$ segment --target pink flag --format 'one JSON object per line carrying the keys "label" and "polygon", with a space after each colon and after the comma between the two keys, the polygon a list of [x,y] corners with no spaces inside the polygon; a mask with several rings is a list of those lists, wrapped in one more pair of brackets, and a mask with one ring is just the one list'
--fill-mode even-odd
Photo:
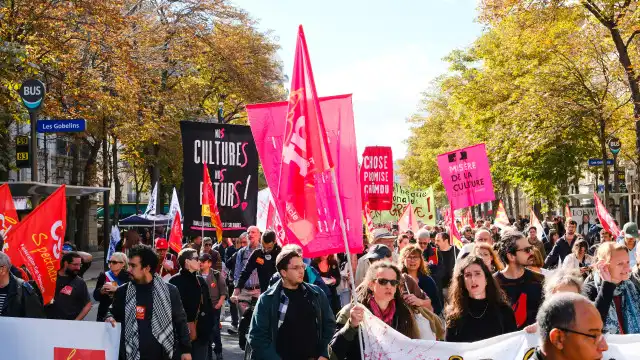
{"label": "pink flag", "polygon": [[414,214],[414,210],[410,202],[406,207],[398,222],[398,230],[401,232],[406,232],[408,229],[415,233],[418,229],[418,226],[416,218]]}
{"label": "pink flag", "polygon": [[595,210],[599,220],[604,230],[609,232],[616,238],[621,235],[621,231],[612,218],[596,193],[594,193]]}

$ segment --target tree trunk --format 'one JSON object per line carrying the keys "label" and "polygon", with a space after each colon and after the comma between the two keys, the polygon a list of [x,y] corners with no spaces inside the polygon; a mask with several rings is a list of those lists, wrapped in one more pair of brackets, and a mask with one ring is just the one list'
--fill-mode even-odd
{"label": "tree trunk", "polygon": [[514,197],[515,211],[514,218],[516,219],[521,215],[520,210],[520,193],[519,188],[517,185],[514,190]]}
{"label": "tree trunk", "polygon": [[[90,200],[90,196],[82,196],[77,206],[77,214],[79,214],[77,231],[76,232],[76,241],[75,243],[79,250],[88,250],[89,238],[88,226],[91,220],[89,214]],[[89,155],[86,161],[84,169],[84,175],[82,185],[85,186],[90,186],[94,185],[96,170],[96,163],[98,151],[100,150],[100,142],[96,142],[90,145]]]}
{"label": "tree trunk", "polygon": [[[67,197],[67,223],[66,236],[67,240],[73,243],[76,243],[76,236],[78,227],[77,212],[77,197]],[[72,164],[69,185],[79,185],[80,159],[80,149],[81,139],[75,137],[71,146],[72,156]]]}
{"label": "tree trunk", "polygon": [[513,201],[512,194],[513,196],[511,189],[509,185],[506,185],[506,191],[507,197],[506,195],[507,203],[507,208],[508,208],[507,212],[507,216],[509,217],[513,217]]}
{"label": "tree trunk", "polygon": [[121,202],[122,194],[122,190],[118,172],[118,143],[117,138],[113,135],[112,154],[112,165],[111,169],[112,173],[112,177],[115,189],[114,193],[115,199],[113,206],[114,206],[114,214],[113,221],[117,224],[119,217],[119,211]]}

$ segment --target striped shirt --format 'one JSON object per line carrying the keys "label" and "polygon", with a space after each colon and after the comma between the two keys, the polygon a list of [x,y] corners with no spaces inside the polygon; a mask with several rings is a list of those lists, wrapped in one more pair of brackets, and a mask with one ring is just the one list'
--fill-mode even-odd
{"label": "striped shirt", "polygon": [[8,292],[9,286],[5,286],[4,288],[0,288],[0,314],[1,316],[5,305],[5,303],[6,299],[8,295]]}

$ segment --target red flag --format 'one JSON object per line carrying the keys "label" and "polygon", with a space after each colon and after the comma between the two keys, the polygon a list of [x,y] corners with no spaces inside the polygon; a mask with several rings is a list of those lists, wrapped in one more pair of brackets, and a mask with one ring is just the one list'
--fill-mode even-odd
{"label": "red flag", "polygon": [[496,212],[496,216],[494,220],[494,225],[501,229],[510,225],[510,223],[503,204],[502,200],[500,200],[499,203],[498,208]]}
{"label": "red flag", "polygon": [[60,267],[60,261],[66,226],[66,187],[63,185],[52,194],[15,227],[11,234],[12,246],[16,246],[25,264],[32,275],[42,294],[45,305],[49,304],[55,295],[57,272]]}
{"label": "red flag", "polygon": [[417,220],[414,214],[414,210],[410,202],[406,207],[398,222],[398,230],[401,232],[405,232],[410,229],[413,233],[417,232],[418,228]]}
{"label": "red flag", "polygon": [[476,227],[473,221],[473,218],[471,213],[471,209],[469,208],[466,215],[467,217],[467,222],[469,226],[473,229]]}
{"label": "red flag", "polygon": [[448,214],[449,219],[448,223],[449,221],[450,236],[452,244],[460,249],[464,246],[461,240],[461,237],[457,228],[455,221],[455,216],[453,208],[450,207],[450,210]]}
{"label": "red flag", "polygon": [[596,193],[594,193],[595,210],[599,220],[604,230],[609,232],[616,238],[621,235],[621,231],[612,218]]}
{"label": "red flag", "polygon": [[283,144],[282,160],[276,200],[278,204],[278,212],[283,215],[283,222],[286,228],[305,246],[313,240],[315,235],[319,230],[318,217],[318,208],[316,200],[316,176],[323,176],[325,171],[330,170],[333,166],[328,147],[327,137],[317,95],[309,56],[302,26],[299,26],[292,78]]}
{"label": "red flag", "polygon": [[182,226],[179,212],[176,212],[172,225],[169,240],[169,247],[177,253],[179,253],[182,249],[182,238],[183,240]]}
{"label": "red flag", "polygon": [[372,236],[373,232],[375,229],[371,215],[369,207],[369,203],[367,200],[364,205],[363,214],[363,220],[365,224],[365,228],[367,237],[369,238]]}
{"label": "red flag", "polygon": [[206,163],[203,163],[203,168],[202,201],[202,217],[206,216],[211,218],[211,223],[215,228],[218,244],[222,241],[223,230],[216,199],[213,190],[211,178],[210,179],[208,168]]}
{"label": "red flag", "polygon": [[[18,217],[13,200],[8,184],[4,184],[0,186],[0,234],[1,232],[6,240],[9,233],[14,227],[18,222]],[[4,243],[4,248],[0,250],[1,251],[6,251],[9,247],[8,241]]]}
{"label": "red flag", "polygon": [[564,208],[565,215],[564,213],[565,219],[565,223],[572,219],[572,213],[569,207],[568,202],[566,205],[565,203],[565,210]]}
{"label": "red flag", "polygon": [[287,244],[286,240],[286,236],[279,216],[273,203],[273,199],[270,193],[269,195],[269,201],[267,213],[266,229],[272,229],[276,234],[276,238],[277,242],[281,247]]}

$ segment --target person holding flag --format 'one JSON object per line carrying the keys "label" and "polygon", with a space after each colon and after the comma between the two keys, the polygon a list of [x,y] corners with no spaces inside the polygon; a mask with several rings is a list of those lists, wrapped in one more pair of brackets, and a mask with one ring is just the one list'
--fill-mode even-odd
{"label": "person holding flag", "polygon": [[131,280],[127,271],[128,263],[128,258],[124,253],[118,252],[114,252],[110,257],[108,262],[110,270],[100,273],[93,294],[93,299],[99,302],[96,321],[103,322],[109,307],[112,302],[113,296],[118,287]]}

